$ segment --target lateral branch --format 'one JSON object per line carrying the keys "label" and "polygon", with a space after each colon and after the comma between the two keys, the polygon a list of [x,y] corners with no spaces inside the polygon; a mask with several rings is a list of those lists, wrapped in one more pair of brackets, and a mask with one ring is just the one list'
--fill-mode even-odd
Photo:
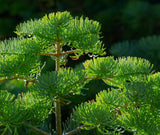
{"label": "lateral branch", "polygon": [[64,134],[65,135],[72,135],[76,134],[76,133],[81,131],[83,127],[84,128],[89,126],[83,125],[69,132]]}
{"label": "lateral branch", "polygon": [[[8,78],[0,79],[0,83],[5,81],[8,80],[18,79],[27,80],[25,77],[22,77],[15,76]],[[34,84],[35,80],[36,79],[32,79],[32,80],[27,81],[29,82],[33,82]]]}
{"label": "lateral branch", "polygon": [[41,135],[50,135],[50,134],[43,131],[25,122],[26,123],[23,123],[25,126],[30,128],[35,131]]}
{"label": "lateral branch", "polygon": [[78,53],[82,52],[80,51],[82,50],[72,50],[70,51],[62,52],[58,54],[56,53],[48,53],[42,54],[40,55],[47,56],[56,56],[54,57],[59,56],[63,56],[67,54]]}

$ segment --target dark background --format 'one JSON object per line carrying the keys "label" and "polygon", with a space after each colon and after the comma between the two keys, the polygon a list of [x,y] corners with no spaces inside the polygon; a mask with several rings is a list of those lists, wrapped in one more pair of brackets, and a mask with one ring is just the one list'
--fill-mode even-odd
{"label": "dark background", "polygon": [[110,48],[113,43],[123,41],[123,40],[138,39],[142,37],[160,33],[160,1],[156,0],[0,0],[0,40],[7,39],[12,36],[15,36],[14,32],[16,25],[29,19],[34,18],[39,18],[43,16],[47,13],[59,11],[66,11],[64,10],[70,11],[73,16],[86,16],[92,19],[96,20],[100,22],[102,26],[102,34],[104,43],[107,50]]}

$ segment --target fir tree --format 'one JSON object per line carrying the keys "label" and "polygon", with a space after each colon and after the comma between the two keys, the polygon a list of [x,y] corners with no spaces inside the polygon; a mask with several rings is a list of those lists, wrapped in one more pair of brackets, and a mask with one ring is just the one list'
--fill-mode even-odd
{"label": "fir tree", "polygon": [[[34,130],[34,131],[44,135],[49,135],[49,134],[35,126],[46,120],[50,114],[54,112],[56,117],[56,134],[60,135],[64,134],[69,135],[75,134],[83,129],[88,130],[97,128],[101,134],[107,134],[125,130],[134,132],[138,134],[160,134],[160,113],[159,98],[160,94],[159,87],[159,73],[154,73],[152,69],[153,66],[147,60],[134,57],[121,58],[107,57],[94,58],[83,63],[84,69],[77,71],[71,68],[61,68],[67,55],[74,54],[76,59],[85,53],[90,53],[98,55],[103,55],[105,54],[100,34],[101,28],[99,22],[82,17],[72,17],[69,12],[58,12],[43,16],[43,18],[31,20],[20,24],[16,27],[16,31],[17,37],[1,42],[0,47],[0,72],[1,82],[8,80],[19,79],[25,80],[26,88],[30,82],[33,85],[24,93],[19,93],[17,97],[6,90],[0,90],[0,129],[2,130],[2,134],[8,133],[18,135],[18,127],[23,125]],[[65,99],[66,96],[71,95],[81,94],[81,90],[89,81],[100,79],[109,85],[114,86],[114,88],[102,91],[96,96],[96,100],[83,103],[74,108],[73,115],[64,126],[62,131],[61,112],[61,104]],[[57,70],[41,74],[41,72],[45,66],[45,62],[41,63],[40,56],[47,56],[54,57],[56,62],[55,66]],[[69,51],[64,52],[62,47],[66,45],[70,47]],[[77,127],[74,126],[78,123]]]}

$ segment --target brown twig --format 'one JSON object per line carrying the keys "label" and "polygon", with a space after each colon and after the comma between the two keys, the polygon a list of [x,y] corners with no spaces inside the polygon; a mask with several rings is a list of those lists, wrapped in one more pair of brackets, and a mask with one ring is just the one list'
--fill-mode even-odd
{"label": "brown twig", "polygon": [[83,125],[69,132],[64,134],[65,135],[72,135],[76,134],[76,133],[81,131],[83,129],[81,128],[87,127],[89,126]]}
{"label": "brown twig", "polygon": [[47,56],[55,56],[56,58],[57,54],[59,56],[63,56],[67,54],[69,54],[81,52],[80,50],[70,50],[72,51],[60,52],[59,54],[55,53],[48,53],[42,54],[40,55]]}
{"label": "brown twig", "polygon": [[27,80],[29,82],[27,83],[32,82],[33,82],[34,84],[35,80],[36,79],[28,80],[24,77],[13,76],[13,77],[1,79],[0,82],[0,83],[3,82],[7,80],[12,80],[17,78],[18,79]]}
{"label": "brown twig", "polygon": [[22,124],[25,125],[27,127],[32,129],[37,132],[41,135],[50,135],[50,134],[43,131],[25,122],[25,123]]}

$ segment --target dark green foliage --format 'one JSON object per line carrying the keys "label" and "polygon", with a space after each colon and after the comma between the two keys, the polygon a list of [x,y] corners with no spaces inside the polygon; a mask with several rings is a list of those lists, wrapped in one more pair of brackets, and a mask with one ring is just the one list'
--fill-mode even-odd
{"label": "dark green foliage", "polygon": [[13,34],[13,32],[15,29],[16,25],[20,23],[22,21],[32,18],[36,16],[37,17],[42,17],[46,12],[50,12],[49,10],[50,8],[55,6],[55,2],[51,0],[39,1],[35,0],[29,1],[31,0],[18,0],[10,1],[12,0],[8,0],[4,1],[0,1],[1,8],[0,11],[0,27],[1,29],[0,34],[0,38],[1,40],[7,38],[8,38],[11,36],[15,36],[15,34]]}
{"label": "dark green foliage", "polygon": [[[55,58],[49,56],[40,56],[40,61],[41,61],[41,67],[43,67],[41,71],[41,73],[46,73],[46,72],[50,72],[55,70]],[[45,65],[45,66],[44,65]],[[44,66],[44,67],[43,66]]]}
{"label": "dark green foliage", "polygon": [[132,56],[141,57],[147,59],[152,63],[155,65],[155,69],[159,71],[159,63],[160,57],[159,53],[160,49],[160,37],[159,35],[155,36],[151,36],[145,37],[135,41],[125,41],[117,43],[113,45],[110,51],[113,55],[118,56]]}

